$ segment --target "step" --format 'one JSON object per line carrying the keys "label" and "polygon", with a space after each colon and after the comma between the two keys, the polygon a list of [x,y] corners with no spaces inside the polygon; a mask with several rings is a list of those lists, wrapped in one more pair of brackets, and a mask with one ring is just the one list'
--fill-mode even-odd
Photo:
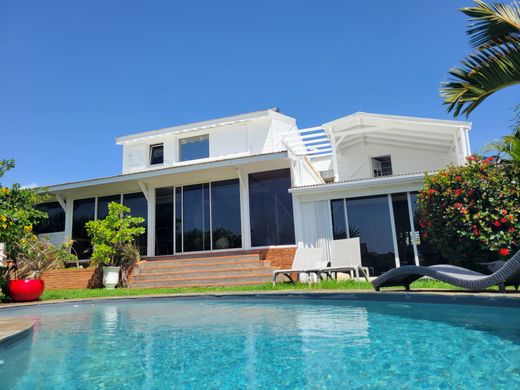
{"label": "step", "polygon": [[237,256],[215,257],[194,258],[180,259],[149,260],[138,264],[148,268],[177,265],[200,265],[209,263],[222,262],[231,262],[254,261],[261,261],[259,256],[254,255],[250,256]]}
{"label": "step", "polygon": [[213,269],[201,271],[199,270],[187,270],[175,272],[136,274],[131,277],[136,281],[161,280],[161,279],[168,280],[172,279],[201,278],[215,276],[247,276],[253,274],[271,276],[272,274],[272,269],[264,267],[257,267],[253,268],[241,268],[219,269]]}
{"label": "step", "polygon": [[145,281],[131,281],[130,283],[131,287],[183,287],[201,285],[216,285],[216,284],[225,286],[233,284],[237,285],[251,283],[265,283],[271,281],[272,279],[271,275],[259,274],[251,274],[253,275],[241,276],[219,276],[196,278],[174,279],[156,279],[152,281],[147,280]]}
{"label": "step", "polygon": [[133,284],[129,287],[134,288],[180,288],[185,289],[183,288],[204,287],[222,287],[243,286],[247,286],[251,285],[252,286],[266,283],[264,282],[248,282],[226,283],[208,283],[210,284],[202,283],[198,283],[187,285],[178,286],[174,285],[157,285],[147,286],[135,285]]}
{"label": "step", "polygon": [[241,252],[233,253],[228,252],[226,253],[213,253],[195,253],[191,254],[189,253],[185,254],[171,255],[162,255],[150,257],[143,257],[142,260],[151,261],[174,260],[184,260],[216,258],[228,258],[247,257],[256,259],[260,259],[260,255],[256,253],[239,253]]}
{"label": "step", "polygon": [[196,264],[178,264],[155,266],[150,267],[145,264],[139,264],[137,270],[137,274],[146,274],[161,273],[174,272],[192,269],[202,271],[206,270],[223,269],[250,268],[261,267],[270,267],[270,262],[258,260],[256,261],[227,261],[210,263]]}

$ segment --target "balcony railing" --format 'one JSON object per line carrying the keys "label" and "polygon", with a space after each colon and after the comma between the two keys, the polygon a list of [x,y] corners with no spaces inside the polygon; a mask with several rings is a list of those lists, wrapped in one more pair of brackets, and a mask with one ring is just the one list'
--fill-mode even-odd
{"label": "balcony railing", "polygon": [[288,136],[284,139],[285,144],[292,153],[298,156],[306,156],[311,159],[327,157],[332,155],[332,147],[329,139],[323,128],[319,127],[315,127],[304,129],[299,129],[297,134],[293,133]]}

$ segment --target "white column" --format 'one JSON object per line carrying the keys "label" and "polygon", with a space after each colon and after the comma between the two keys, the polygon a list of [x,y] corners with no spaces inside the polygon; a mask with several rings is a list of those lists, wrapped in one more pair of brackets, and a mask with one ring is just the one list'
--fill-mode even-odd
{"label": "white column", "polygon": [[295,241],[298,247],[304,247],[304,238],[302,222],[303,221],[301,204],[299,196],[295,195],[292,195],[293,205],[293,215],[295,234]]}

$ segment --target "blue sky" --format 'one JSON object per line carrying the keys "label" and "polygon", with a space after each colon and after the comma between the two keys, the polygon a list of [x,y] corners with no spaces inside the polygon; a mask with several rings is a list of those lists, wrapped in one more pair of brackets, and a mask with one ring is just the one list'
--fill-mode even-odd
{"label": "blue sky", "polygon": [[[466,17],[455,9],[472,3],[468,1],[439,0],[431,2],[413,0],[315,1],[130,1],[126,0],[52,1],[2,0],[0,4],[0,158],[15,158],[18,167],[1,180],[4,185],[14,182],[44,185],[120,173],[121,167],[121,148],[114,143],[115,136],[278,106],[283,113],[296,117],[300,127],[310,127],[358,111],[450,119],[438,95],[439,82],[446,80],[448,70],[470,51],[465,34]],[[474,129],[470,132],[473,149],[478,151],[482,145],[510,131],[512,109],[519,101],[519,87],[513,87],[491,97],[470,116]]]}

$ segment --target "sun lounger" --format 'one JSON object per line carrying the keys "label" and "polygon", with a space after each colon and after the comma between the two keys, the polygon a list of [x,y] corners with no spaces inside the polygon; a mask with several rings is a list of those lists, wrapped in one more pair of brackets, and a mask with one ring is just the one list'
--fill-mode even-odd
{"label": "sun lounger", "polygon": [[482,290],[495,285],[499,287],[500,292],[505,292],[505,286],[514,285],[517,289],[520,284],[520,251],[519,251],[507,261],[497,270],[491,274],[487,275],[464,268],[451,265],[415,266],[404,266],[392,269],[372,281],[375,290],[379,291],[381,287],[396,286],[404,286],[406,290],[410,290],[410,284],[420,278],[426,276],[455,286],[472,290]]}
{"label": "sun lounger", "polygon": [[[296,251],[291,269],[273,270],[273,285],[277,284],[276,283],[277,276],[282,275],[286,276],[290,282],[294,282],[293,275],[308,274],[308,269],[321,268],[326,268],[327,264],[323,262],[323,248],[310,248],[298,247]],[[308,278],[309,284],[310,282],[310,278]]]}

